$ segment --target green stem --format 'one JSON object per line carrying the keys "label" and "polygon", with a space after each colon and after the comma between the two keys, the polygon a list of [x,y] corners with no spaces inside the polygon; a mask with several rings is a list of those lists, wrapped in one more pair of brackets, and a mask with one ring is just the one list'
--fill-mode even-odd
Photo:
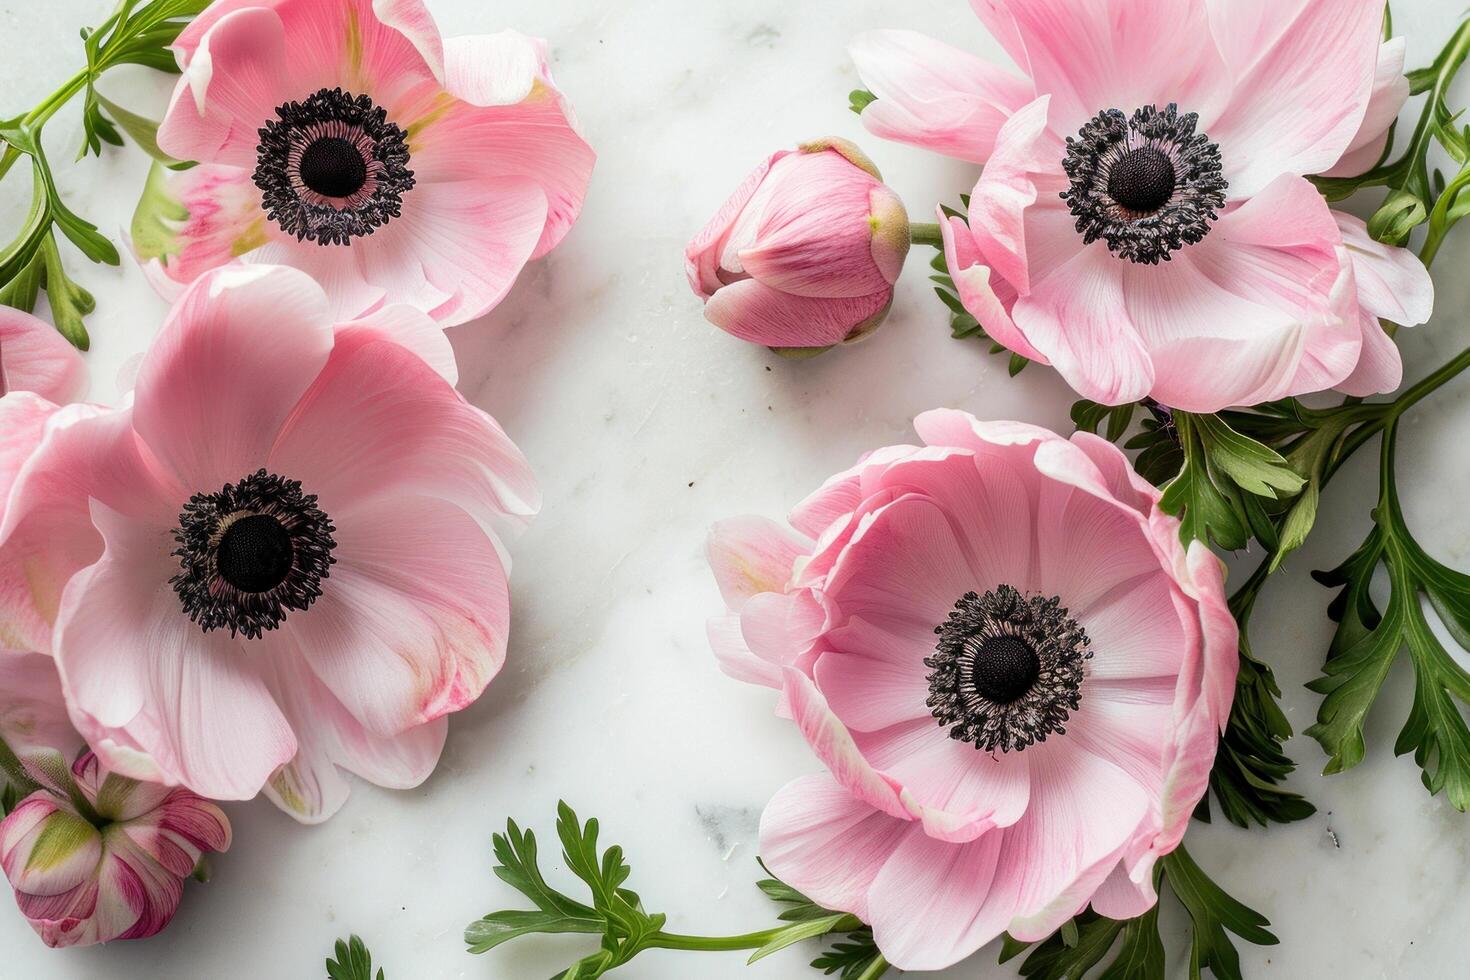
{"label": "green stem", "polygon": [[650,938],[647,944],[651,947],[675,950],[698,951],[734,951],[759,949],[767,945],[784,931],[784,927],[728,937],[708,937],[684,935],[660,931]]}
{"label": "green stem", "polygon": [[910,223],[910,238],[912,243],[918,245],[926,245],[939,249],[943,249],[943,240],[940,226],[936,223]]}

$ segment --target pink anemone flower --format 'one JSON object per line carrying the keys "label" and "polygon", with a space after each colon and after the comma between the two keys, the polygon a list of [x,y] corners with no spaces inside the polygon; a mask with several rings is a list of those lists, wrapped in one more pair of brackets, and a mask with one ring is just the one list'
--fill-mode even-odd
{"label": "pink anemone flower", "polygon": [[76,400],[84,395],[88,385],[85,363],[77,350],[50,325],[31,314],[8,307],[0,307],[0,397],[11,391],[33,392],[52,402],[64,403]]}
{"label": "pink anemone flower", "polygon": [[161,260],[152,277],[166,291],[230,261],[297,266],[327,288],[338,318],[351,318],[392,302],[413,305],[449,326],[487,313],[505,296],[527,261],[545,255],[563,239],[581,210],[595,158],[549,72],[545,42],[513,33],[443,39],[421,0],[217,0],[181,34],[174,48],[184,73],[158,134],[159,146],[174,157],[203,164],[169,179],[174,200],[163,212],[188,213],[173,239],[140,250],[140,258]]}
{"label": "pink anemone flower", "polygon": [[502,541],[536,513],[540,498],[528,463],[496,422],[456,393],[452,352],[442,331],[425,314],[400,305],[336,326],[323,289],[296,269],[257,266],[223,269],[196,282],[179,302],[141,366],[132,398],[115,410],[73,405],[49,415],[39,444],[15,476],[0,524],[0,567],[24,567],[23,592],[0,590],[0,635],[21,634],[30,648],[54,652],[74,724],[109,768],[125,776],[185,786],[214,800],[247,799],[262,791],[303,821],[325,819],[348,794],[339,765],[383,786],[411,788],[431,773],[442,748],[448,715],[474,702],[503,664],[509,627],[508,561]]}
{"label": "pink anemone flower", "polygon": [[791,513],[792,532],[758,517],[716,526],[710,560],[731,613],[711,624],[711,641],[728,674],[782,690],[780,712],[791,717],[829,774],[800,778],[777,793],[762,817],[761,856],[776,875],[825,906],[855,914],[872,925],[880,949],[900,969],[943,969],[1007,931],[1020,940],[1040,940],[1090,903],[1102,914],[1125,919],[1155,903],[1151,867],[1177,846],[1203,792],[1234,693],[1238,634],[1224,598],[1221,564],[1203,543],[1180,544],[1178,521],[1160,512],[1158,492],[1135,474],[1119,449],[1085,432],[1066,440],[1042,429],[939,409],[915,421],[925,445],[882,448],[832,479]]}
{"label": "pink anemone flower", "polygon": [[[1376,161],[1406,94],[1402,42],[1380,43],[1385,0],[971,0],[976,13],[1024,73],[1017,75],[911,31],[884,31],[861,36],[852,49],[863,81],[877,97],[862,113],[871,132],[985,165],[964,219],[940,214],[946,257],[961,298],[992,338],[1018,354],[1056,368],[1081,395],[1111,405],[1150,396],[1175,408],[1203,412],[1333,388],[1355,396],[1390,391],[1401,381],[1401,361],[1377,319],[1391,315],[1407,326],[1428,320],[1434,291],[1423,265],[1407,250],[1376,248],[1360,227],[1343,227],[1305,175],[1361,171]],[[1371,277],[1395,283],[1392,297],[1363,285],[1365,262]]]}

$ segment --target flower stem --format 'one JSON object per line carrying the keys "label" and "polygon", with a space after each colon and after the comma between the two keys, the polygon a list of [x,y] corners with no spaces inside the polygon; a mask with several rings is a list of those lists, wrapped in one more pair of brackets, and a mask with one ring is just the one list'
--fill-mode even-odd
{"label": "flower stem", "polygon": [[729,937],[713,937],[693,936],[660,931],[650,938],[648,945],[657,948],[692,951],[732,951],[760,949],[773,940],[783,930],[778,928]]}
{"label": "flower stem", "polygon": [[939,249],[943,249],[943,240],[940,226],[936,223],[910,223],[910,239],[913,244],[930,246]]}

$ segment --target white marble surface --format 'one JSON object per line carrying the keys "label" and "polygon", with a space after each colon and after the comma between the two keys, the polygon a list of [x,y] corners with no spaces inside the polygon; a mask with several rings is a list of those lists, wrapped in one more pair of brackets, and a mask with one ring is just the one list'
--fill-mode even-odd
{"label": "white marble surface", "polygon": [[[784,781],[817,765],[762,692],[723,678],[706,649],[702,624],[720,605],[700,552],[711,521],[748,510],[775,516],[862,450],[907,439],[911,417],[939,404],[1065,428],[1070,397],[1053,375],[1033,368],[1014,381],[980,346],[948,340],[943,310],[925,285],[927,251],[915,251],[891,322],[869,343],[797,365],[735,342],[707,325],[682,279],[681,246],[764,153],[827,132],[860,139],[917,215],[970,186],[969,168],[866,137],[845,102],[857,79],[843,49],[850,35],[873,26],[911,26],[1000,58],[961,0],[750,0],[742,5],[651,0],[428,0],[447,34],[512,27],[552,39],[554,68],[601,156],[582,222],[553,257],[530,268],[505,305],[483,321],[453,331],[468,397],[498,416],[531,457],[546,489],[546,511],[517,547],[510,665],[479,704],[455,719],[441,769],[421,790],[397,794],[360,784],[343,812],[322,828],[302,828],[264,802],[229,806],[237,837],[207,886],[190,885],[177,921],[159,939],[92,950],[46,951],[12,910],[0,907],[0,978],[316,978],[336,936],[362,933],[392,978],[545,978],[587,949],[586,939],[527,939],[478,959],[464,954],[459,934],[467,921],[519,898],[490,875],[489,836],[509,815],[548,834],[558,796],[603,819],[608,838],[627,845],[638,890],[682,932],[739,932],[769,924],[772,910],[755,889],[754,832],[761,805]],[[1321,750],[1301,737],[1291,745],[1304,770],[1292,781],[1321,808],[1313,820],[1268,832],[1197,826],[1188,839],[1197,858],[1230,890],[1271,917],[1282,946],[1241,949],[1249,976],[1365,978],[1464,976],[1464,937],[1470,927],[1470,818],[1425,795],[1413,763],[1390,752],[1410,697],[1406,672],[1394,676],[1369,727],[1369,759],[1347,776],[1320,778]],[[1256,649],[1275,663],[1294,725],[1309,725],[1318,699],[1300,686],[1317,673],[1329,634],[1325,593],[1306,573],[1334,563],[1362,539],[1374,488],[1366,458],[1331,488],[1314,538],[1262,600],[1255,626]],[[1412,416],[1403,440],[1409,514],[1441,557],[1470,568],[1470,518],[1462,504],[1470,467],[1462,436],[1470,416],[1463,383]],[[18,113],[50,91],[78,62],[77,28],[105,17],[108,0],[0,0],[2,114]],[[119,367],[146,345],[164,311],[135,268],[88,268],[72,253],[68,264],[95,293],[94,395],[111,399]],[[64,190],[77,209],[114,233],[126,223],[146,166],[134,150],[73,166],[56,150]],[[1465,266],[1470,247],[1462,238],[1440,260],[1441,309],[1434,324],[1404,337],[1411,373],[1418,375],[1467,343]],[[747,969],[738,955],[649,953],[618,975],[655,980],[815,976],[805,948]],[[1415,66],[1431,58],[1460,8],[1460,0],[1400,0],[1396,14]],[[135,109],[158,112],[163,89],[144,77],[106,86]],[[943,977],[1011,977],[989,949]],[[75,148],[80,123],[68,112],[50,128],[53,146]],[[5,187],[4,227],[14,227],[17,187]],[[1169,914],[1165,931],[1177,948],[1186,925]]]}

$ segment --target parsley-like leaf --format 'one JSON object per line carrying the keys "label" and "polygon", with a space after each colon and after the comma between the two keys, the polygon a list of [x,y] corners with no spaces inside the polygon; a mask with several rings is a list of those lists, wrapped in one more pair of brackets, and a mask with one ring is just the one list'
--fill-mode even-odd
{"label": "parsley-like leaf", "polygon": [[[779,918],[787,925],[734,937],[685,936],[664,932],[665,914],[646,912],[638,895],[625,886],[632,873],[620,845],[599,849],[600,824],[595,818],[583,823],[564,802],[558,806],[557,830],[566,867],[583,882],[591,896],[591,905],[574,900],[550,884],[539,869],[536,835],[509,820],[506,833],[493,836],[497,876],[530,899],[537,909],[496,911],[468,925],[464,936],[470,953],[483,953],[510,940],[537,933],[582,933],[602,936],[600,949],[578,961],[558,975],[557,980],[593,980],[625,964],[645,950],[653,948],[718,951],[751,950],[750,963],[802,941],[832,934],[845,935],[849,945],[872,941],[862,922],[849,914],[820,908],[796,890],[774,880],[760,882],[763,892],[786,907]],[[888,967],[875,949],[842,980],[876,980]],[[833,949],[838,969],[849,969],[859,957],[854,951]]]}
{"label": "parsley-like leaf", "polygon": [[[1365,756],[1364,722],[1394,662],[1406,651],[1415,676],[1414,701],[1394,747],[1397,755],[1412,752],[1431,795],[1444,791],[1451,804],[1462,811],[1470,808],[1470,735],[1461,706],[1470,704],[1470,674],[1450,655],[1430,624],[1425,600],[1455,643],[1470,650],[1470,578],[1433,559],[1414,538],[1403,514],[1394,468],[1398,424],[1394,419],[1385,429],[1381,453],[1379,502],[1373,513],[1374,527],[1364,544],[1339,568],[1316,576],[1323,585],[1340,590],[1328,611],[1338,625],[1321,677],[1308,686],[1324,696],[1316,724],[1307,730],[1330,755],[1325,773],[1339,772],[1357,765]],[[1388,598],[1382,610],[1372,594],[1373,579],[1380,568],[1387,572]]]}
{"label": "parsley-like leaf", "polygon": [[326,970],[330,980],[385,980],[385,973],[381,967],[374,976],[371,954],[361,939],[354,933],[347,941],[337,940],[335,947],[335,958],[326,959]]}

